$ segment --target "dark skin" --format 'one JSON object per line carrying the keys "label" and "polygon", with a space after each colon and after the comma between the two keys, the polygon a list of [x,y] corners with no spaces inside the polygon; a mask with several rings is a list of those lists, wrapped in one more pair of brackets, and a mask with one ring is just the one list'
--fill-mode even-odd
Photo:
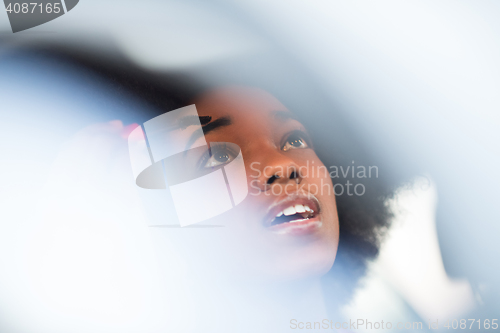
{"label": "dark skin", "polygon": [[[288,109],[269,93],[259,89],[247,87],[229,86],[207,92],[199,96],[195,102],[204,129],[206,142],[227,142],[237,144],[241,149],[246,169],[249,194],[243,202],[228,213],[213,219],[220,221],[235,231],[232,235],[234,243],[245,249],[242,253],[255,260],[246,260],[246,269],[253,270],[259,276],[290,280],[320,276],[330,269],[335,259],[338,244],[339,228],[335,198],[331,180],[327,172],[318,171],[323,164],[316,155],[305,128]],[[202,163],[208,167],[227,163],[233,158],[232,153],[219,150],[212,152],[212,156]],[[295,207],[297,211],[302,207],[311,208],[303,214],[299,212],[287,219],[297,218],[298,223],[283,223],[275,226],[277,211],[284,218],[283,212],[287,213],[287,206]]]}

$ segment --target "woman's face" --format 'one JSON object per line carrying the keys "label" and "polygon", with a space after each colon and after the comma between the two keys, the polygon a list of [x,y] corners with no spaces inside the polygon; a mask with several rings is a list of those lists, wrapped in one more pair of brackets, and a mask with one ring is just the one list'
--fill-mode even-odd
{"label": "woman's face", "polygon": [[[336,256],[339,232],[336,204],[331,180],[323,164],[316,155],[306,130],[293,114],[275,98],[263,90],[246,87],[225,87],[205,93],[195,101],[199,116],[209,123],[203,123],[206,140],[209,144],[213,142],[227,142],[236,144],[241,148],[246,170],[249,193],[245,200],[230,211],[213,219],[225,225],[231,236],[231,249],[225,249],[235,255],[240,264],[236,269],[247,274],[283,279],[294,279],[322,275],[330,269]],[[212,149],[212,157],[204,163],[208,166],[220,164],[234,158],[233,153]]]}

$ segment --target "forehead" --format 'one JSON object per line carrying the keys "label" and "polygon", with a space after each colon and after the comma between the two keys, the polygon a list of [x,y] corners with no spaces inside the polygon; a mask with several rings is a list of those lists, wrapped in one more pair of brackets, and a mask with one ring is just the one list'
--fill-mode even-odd
{"label": "forehead", "polygon": [[229,86],[208,91],[199,96],[195,101],[198,112],[200,116],[209,115],[213,117],[224,116],[230,116],[236,120],[239,118],[251,118],[255,119],[259,117],[270,117],[274,111],[287,111],[286,107],[277,99],[267,92],[261,89],[251,87]]}

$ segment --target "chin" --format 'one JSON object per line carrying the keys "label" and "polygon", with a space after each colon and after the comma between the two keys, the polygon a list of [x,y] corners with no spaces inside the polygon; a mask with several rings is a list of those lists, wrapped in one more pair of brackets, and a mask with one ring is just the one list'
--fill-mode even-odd
{"label": "chin", "polygon": [[332,267],[334,263],[336,252],[329,249],[322,249],[320,254],[318,250],[306,256],[300,260],[293,260],[290,264],[290,279],[304,279],[320,277],[327,273]]}
{"label": "chin", "polygon": [[269,256],[264,264],[260,268],[259,280],[268,280],[272,282],[287,281],[291,282],[296,281],[318,278],[326,274],[332,267],[334,263],[336,255],[336,247],[315,244],[309,249],[302,248],[294,249],[289,249],[289,253],[277,255]]}

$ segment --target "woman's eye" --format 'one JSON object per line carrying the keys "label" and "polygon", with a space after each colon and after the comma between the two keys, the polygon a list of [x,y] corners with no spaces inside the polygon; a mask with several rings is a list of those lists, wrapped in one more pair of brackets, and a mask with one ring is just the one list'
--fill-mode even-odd
{"label": "woman's eye", "polygon": [[282,150],[286,151],[292,149],[297,149],[308,148],[308,146],[306,142],[303,138],[303,137],[298,134],[293,134],[289,136],[287,140],[283,146]]}
{"label": "woman's eye", "polygon": [[213,154],[209,157],[204,166],[206,168],[215,167],[230,162],[233,158],[234,160],[234,156],[232,156],[232,153],[227,150],[216,150],[216,151],[211,153]]}

